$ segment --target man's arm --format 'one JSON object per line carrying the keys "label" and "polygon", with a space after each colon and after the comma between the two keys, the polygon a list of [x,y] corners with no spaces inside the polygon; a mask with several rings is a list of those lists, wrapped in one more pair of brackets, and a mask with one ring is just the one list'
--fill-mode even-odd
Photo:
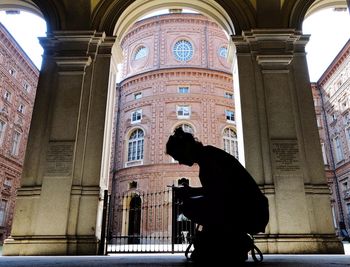
{"label": "man's arm", "polygon": [[203,187],[191,187],[187,185],[182,186],[177,187],[175,186],[171,186],[175,192],[176,197],[183,198],[188,198],[190,197],[203,195],[204,191]]}

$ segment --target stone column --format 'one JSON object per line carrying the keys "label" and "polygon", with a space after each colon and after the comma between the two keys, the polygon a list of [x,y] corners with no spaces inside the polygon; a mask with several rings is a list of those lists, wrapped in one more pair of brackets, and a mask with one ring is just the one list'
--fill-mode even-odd
{"label": "stone column", "polygon": [[5,241],[3,255],[61,255],[96,254],[100,236],[98,216],[104,190],[108,182],[101,180],[101,161],[103,149],[107,96],[109,84],[111,50],[115,38],[107,38],[104,34],[93,31],[72,32],[60,31],[41,39],[45,52],[36,98],[21,184],[18,194],[11,237]]}
{"label": "stone column", "polygon": [[238,71],[239,85],[240,103],[241,117],[246,167],[255,178],[268,198],[270,207],[270,221],[265,235],[258,236],[258,246],[266,253],[335,253],[342,252],[341,244],[335,235],[332,219],[330,204],[330,195],[325,176],[310,85],[304,48],[309,38],[294,30],[255,30],[243,32],[242,36],[232,37],[236,48],[236,58],[235,67]]}

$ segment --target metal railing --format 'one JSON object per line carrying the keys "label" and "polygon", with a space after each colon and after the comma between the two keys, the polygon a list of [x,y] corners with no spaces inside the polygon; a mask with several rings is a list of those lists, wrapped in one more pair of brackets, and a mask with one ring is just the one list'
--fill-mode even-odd
{"label": "metal railing", "polygon": [[181,204],[177,199],[171,188],[160,192],[139,192],[135,191],[116,196],[114,205],[111,209],[110,220],[107,239],[107,253],[139,253],[162,252],[166,253],[185,252],[185,251],[194,235],[195,225],[181,213]]}

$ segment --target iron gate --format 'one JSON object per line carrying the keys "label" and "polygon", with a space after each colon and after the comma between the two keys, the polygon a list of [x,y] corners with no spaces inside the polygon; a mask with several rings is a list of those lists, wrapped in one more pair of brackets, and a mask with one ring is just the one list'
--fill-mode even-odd
{"label": "iron gate", "polygon": [[161,192],[149,192],[145,193],[137,192],[129,192],[122,195],[116,195],[109,210],[109,220],[107,232],[106,253],[140,253],[161,252],[172,253],[185,251],[194,235],[195,225],[181,213],[181,206],[173,190],[170,188]]}

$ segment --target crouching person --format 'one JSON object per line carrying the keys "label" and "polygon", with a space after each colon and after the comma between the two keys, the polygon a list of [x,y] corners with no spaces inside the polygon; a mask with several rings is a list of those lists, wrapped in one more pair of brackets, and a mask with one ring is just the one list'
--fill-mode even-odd
{"label": "crouching person", "polygon": [[245,168],[241,165],[237,159],[225,151],[210,145],[205,146],[190,133],[184,132],[180,127],[175,130],[174,134],[170,136],[166,145],[166,153],[182,164],[189,166],[197,163],[199,167],[199,177],[202,187],[193,188],[187,185],[180,187],[174,188],[176,194],[183,202],[183,214],[192,221],[201,226],[201,230],[196,231],[194,243],[194,250],[191,255],[191,259],[196,262],[204,262],[221,260],[231,262],[243,262],[247,260],[249,251],[253,249],[254,243],[250,236],[257,233],[264,232],[269,219],[268,199],[263,195],[255,181]]}

